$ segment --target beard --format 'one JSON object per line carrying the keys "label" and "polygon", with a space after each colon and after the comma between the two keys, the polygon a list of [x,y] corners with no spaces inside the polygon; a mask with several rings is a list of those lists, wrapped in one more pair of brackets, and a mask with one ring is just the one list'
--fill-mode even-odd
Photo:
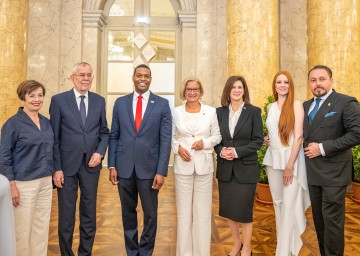
{"label": "beard", "polygon": [[313,91],[313,95],[317,97],[321,97],[327,94],[327,91],[322,87],[316,87]]}

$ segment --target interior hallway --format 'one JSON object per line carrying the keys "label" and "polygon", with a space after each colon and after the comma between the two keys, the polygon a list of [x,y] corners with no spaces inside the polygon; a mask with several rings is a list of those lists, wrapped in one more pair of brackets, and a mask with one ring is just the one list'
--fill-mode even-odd
{"label": "interior hallway", "polygon": [[[97,217],[97,230],[93,253],[94,256],[117,256],[126,255],[124,249],[123,231],[121,220],[121,210],[117,187],[111,185],[108,179],[108,170],[105,169],[101,171],[98,194]],[[174,188],[174,182],[172,170],[170,168],[168,177],[159,195],[158,228],[156,244],[154,254],[156,256],[172,256],[176,254],[176,212]],[[274,217],[274,213],[272,205],[267,205],[259,203],[255,199],[254,219],[254,226],[252,242],[253,255],[274,255],[276,243],[276,235]],[[226,220],[218,216],[218,194],[216,182],[214,179],[213,200],[213,216],[212,229],[211,256],[225,256],[231,249],[232,242],[230,232],[227,226]],[[346,212],[345,241],[346,239],[345,252],[347,256],[360,255],[360,205],[352,201],[349,193],[346,200],[347,207]],[[307,228],[303,236],[304,243],[299,256],[319,255],[317,244],[316,236],[310,210],[307,210]],[[57,197],[56,190],[54,190],[52,211],[50,225],[49,245],[48,256],[60,255],[58,244],[57,231]],[[79,239],[77,226],[74,235],[74,250],[78,246]],[[142,223],[142,214],[139,214],[139,223]],[[78,226],[78,218],[76,225]]]}

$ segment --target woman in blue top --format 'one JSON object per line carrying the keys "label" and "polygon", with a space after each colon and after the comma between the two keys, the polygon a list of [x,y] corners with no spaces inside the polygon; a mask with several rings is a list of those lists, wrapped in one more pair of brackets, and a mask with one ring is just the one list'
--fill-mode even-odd
{"label": "woman in blue top", "polygon": [[48,236],[52,196],[52,175],[54,171],[53,151],[54,141],[54,137],[52,128],[48,119],[38,113],[43,104],[45,93],[45,87],[37,81],[31,80],[27,80],[19,84],[17,91],[18,96],[23,103],[23,107],[20,107],[17,113],[6,121],[1,130],[0,155],[0,173],[8,178],[10,184],[12,200],[14,208],[14,213],[16,236],[16,245],[17,255],[28,255],[35,256],[47,255]]}

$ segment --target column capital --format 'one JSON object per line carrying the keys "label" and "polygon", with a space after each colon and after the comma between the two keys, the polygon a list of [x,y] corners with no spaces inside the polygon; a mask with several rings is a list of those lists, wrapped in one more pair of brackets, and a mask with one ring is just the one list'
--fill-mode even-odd
{"label": "column capital", "polygon": [[178,19],[181,27],[188,27],[195,28],[197,24],[197,12],[195,11],[178,11]]}
{"label": "column capital", "polygon": [[102,10],[83,10],[82,15],[83,23],[83,27],[86,28],[86,27],[98,28],[102,31],[102,29],[106,23],[106,15],[103,14]]}

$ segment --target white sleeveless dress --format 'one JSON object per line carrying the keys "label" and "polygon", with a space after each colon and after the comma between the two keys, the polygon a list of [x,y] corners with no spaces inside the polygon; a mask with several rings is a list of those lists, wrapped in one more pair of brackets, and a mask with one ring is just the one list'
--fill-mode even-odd
{"label": "white sleeveless dress", "polygon": [[[301,147],[299,153],[294,165],[294,175],[292,184],[287,187],[288,188],[283,187],[283,193],[295,193],[291,196],[287,195],[278,203],[274,201],[275,212],[282,216],[276,216],[277,224],[277,229],[278,238],[277,251],[276,255],[286,256],[287,255],[298,255],[299,252],[302,246],[301,234],[305,231],[306,225],[306,220],[305,211],[310,205],[310,201],[307,182],[305,160],[303,149]],[[291,135],[288,147],[284,147],[281,142],[278,132],[278,124],[281,112],[276,102],[269,106],[268,116],[266,121],[266,125],[269,133],[270,141],[270,145],[266,152],[263,160],[263,164],[276,170],[283,171],[285,168],[289,159],[294,139],[294,134]],[[286,243],[284,237],[291,237],[290,242]],[[282,181],[277,181],[277,185],[282,183]],[[292,223],[292,227],[288,226]],[[287,199],[292,197],[292,200]],[[289,189],[292,185],[293,187]]]}

